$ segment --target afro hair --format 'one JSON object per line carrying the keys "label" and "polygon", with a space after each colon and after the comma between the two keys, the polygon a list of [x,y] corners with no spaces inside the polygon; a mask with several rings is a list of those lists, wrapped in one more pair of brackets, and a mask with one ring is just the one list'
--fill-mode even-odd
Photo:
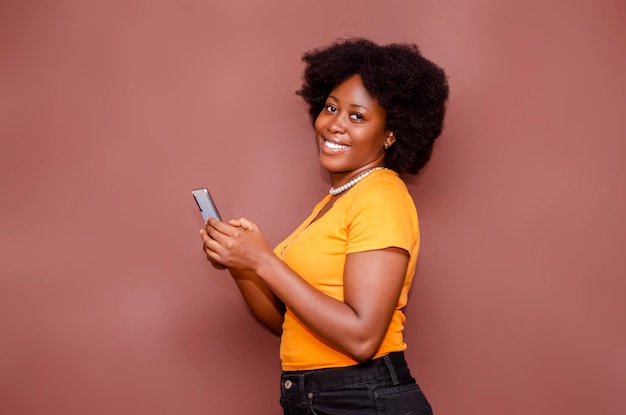
{"label": "afro hair", "polygon": [[397,141],[386,150],[385,166],[399,173],[417,174],[430,158],[435,139],[441,134],[449,90],[446,75],[440,67],[422,56],[416,45],[396,43],[382,46],[363,38],[339,39],[328,46],[306,52],[302,59],[305,63],[304,77],[301,89],[296,92],[308,103],[310,116],[313,123],[324,107],[327,97],[335,87],[354,75],[360,75],[367,92],[386,110],[387,122],[386,129],[393,131]]}

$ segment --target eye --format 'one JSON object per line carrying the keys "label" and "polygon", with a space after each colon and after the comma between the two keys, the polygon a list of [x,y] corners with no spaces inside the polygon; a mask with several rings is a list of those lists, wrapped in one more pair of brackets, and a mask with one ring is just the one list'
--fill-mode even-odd
{"label": "eye", "polygon": [[354,114],[350,114],[350,119],[357,121],[361,121],[364,118],[362,114],[358,113],[352,113]]}
{"label": "eye", "polygon": [[337,109],[334,105],[331,104],[327,104],[324,108],[325,111],[329,113],[334,113],[338,110]]}

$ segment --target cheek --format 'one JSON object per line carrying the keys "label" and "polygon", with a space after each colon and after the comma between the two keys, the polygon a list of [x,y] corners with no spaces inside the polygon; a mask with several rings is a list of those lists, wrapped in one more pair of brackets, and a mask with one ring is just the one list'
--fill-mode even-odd
{"label": "cheek", "polygon": [[377,151],[383,148],[384,142],[384,136],[378,135],[379,134],[373,135],[367,134],[366,136],[362,137],[362,142],[366,148],[370,151]]}
{"label": "cheek", "polygon": [[316,132],[320,132],[322,130],[323,126],[323,115],[322,117],[321,115],[317,117],[314,124],[314,128]]}

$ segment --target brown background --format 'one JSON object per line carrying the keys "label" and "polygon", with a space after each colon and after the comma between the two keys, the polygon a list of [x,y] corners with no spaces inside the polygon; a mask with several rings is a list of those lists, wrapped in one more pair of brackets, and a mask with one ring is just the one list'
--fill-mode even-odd
{"label": "brown background", "polygon": [[198,231],[202,223],[189,192],[193,187],[209,186],[225,217],[246,215],[261,225],[273,245],[304,218],[330,185],[318,165],[305,106],[294,93],[300,82],[302,52],[342,36],[363,35],[380,42],[411,41],[449,72],[451,95],[445,131],[425,172],[408,182],[421,216],[423,247],[408,312],[408,360],[438,414],[622,414],[626,399],[626,329],[624,303],[626,267],[625,177],[626,5],[623,1],[319,1],[81,0],[0,1],[0,414],[278,414],[278,340],[268,335],[248,315],[228,274],[211,269],[202,255]]}

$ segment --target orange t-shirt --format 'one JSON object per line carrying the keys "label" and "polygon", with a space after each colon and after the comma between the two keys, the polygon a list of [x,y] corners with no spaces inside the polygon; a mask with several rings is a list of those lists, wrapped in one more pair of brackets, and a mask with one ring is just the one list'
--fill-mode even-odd
{"label": "orange t-shirt", "polygon": [[[419,244],[419,234],[417,214],[414,203],[404,183],[394,171],[386,169],[373,172],[335,201],[334,205],[319,219],[311,223],[321,209],[330,199],[330,194],[316,205],[311,214],[296,230],[275,248],[274,252],[297,273],[318,290],[343,302],[343,274],[346,255],[350,253],[394,247],[405,249],[410,255],[403,287],[386,335],[375,357],[407,349],[403,339],[403,330],[406,319],[402,311],[407,302],[408,293],[415,270]],[[307,328],[288,308],[284,319],[280,350],[280,356],[283,370],[305,370],[332,367],[341,367],[357,364],[352,358],[326,344]]]}

